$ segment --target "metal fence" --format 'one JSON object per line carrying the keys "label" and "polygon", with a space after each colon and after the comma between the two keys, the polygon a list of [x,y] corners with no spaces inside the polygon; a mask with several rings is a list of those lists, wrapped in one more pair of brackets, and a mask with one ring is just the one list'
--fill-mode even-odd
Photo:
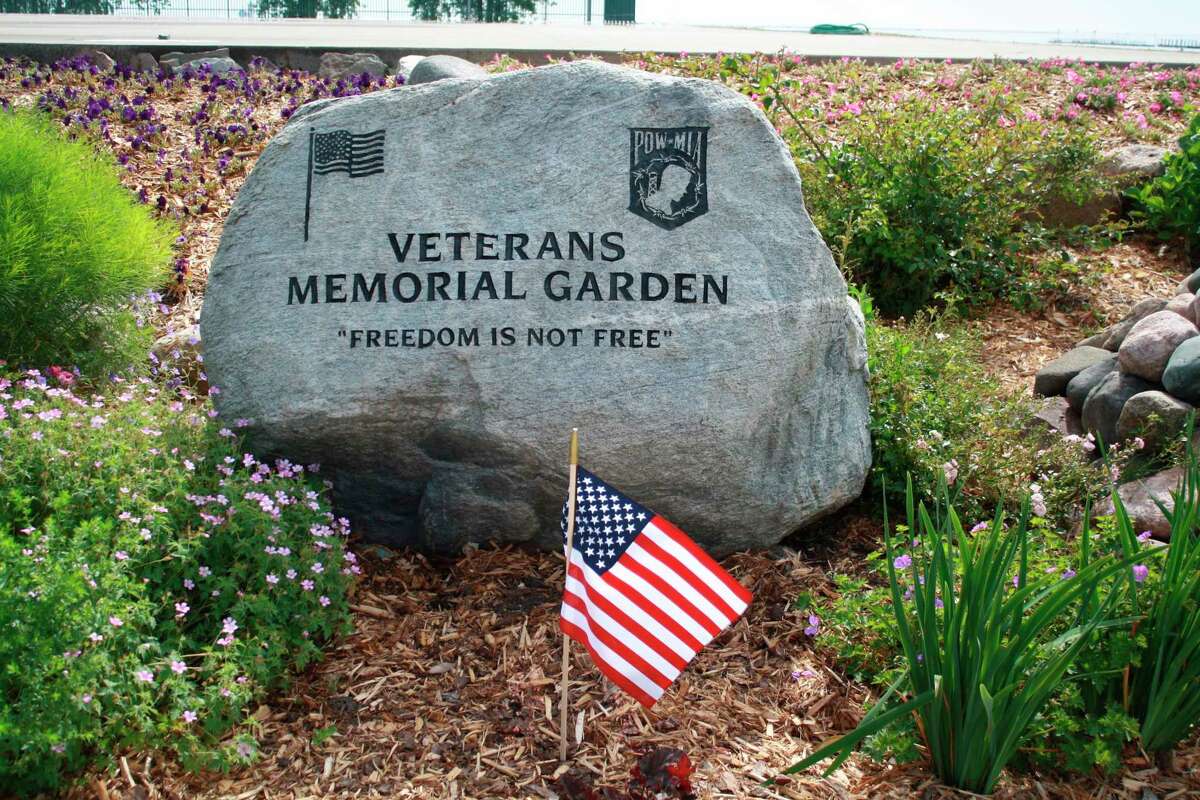
{"label": "metal fence", "polygon": [[[254,20],[263,18],[258,13],[256,0],[169,0],[156,9],[123,3],[112,12],[116,16],[134,17],[157,16],[167,17],[216,18]],[[534,13],[522,18],[527,22],[564,22],[587,23],[604,21],[605,6],[612,6],[610,16],[616,11],[619,18],[607,21],[633,22],[633,0],[539,0]],[[414,17],[406,0],[361,0],[352,18],[375,21],[412,21]]]}

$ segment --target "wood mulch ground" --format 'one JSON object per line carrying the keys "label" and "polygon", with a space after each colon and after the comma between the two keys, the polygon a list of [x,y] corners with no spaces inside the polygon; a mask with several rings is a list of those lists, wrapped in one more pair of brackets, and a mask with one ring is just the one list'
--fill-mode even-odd
{"label": "wood mulch ground", "polygon": [[[326,659],[258,709],[254,726],[263,758],[228,775],[188,773],[164,753],[131,753],[71,792],[71,799],[150,800],[395,797],[461,800],[496,798],[563,798],[555,780],[568,769],[558,762],[558,682],[561,640],[556,625],[562,559],[508,548],[475,550],[453,562],[432,563],[423,556],[362,546],[366,570],[353,602],[355,632],[332,648]],[[696,765],[694,788],[699,798],[933,798],[970,796],[938,785],[922,763],[893,768],[856,756],[828,779],[811,772],[769,789],[761,785],[822,741],[855,726],[870,692],[846,678],[803,630],[807,622],[791,605],[799,594],[832,595],[826,569],[851,570],[878,535],[876,522],[851,510],[826,524],[819,549],[733,556],[724,565],[756,595],[746,616],[699,655],[654,709],[647,712],[601,677],[580,648],[573,646],[570,771],[598,786],[624,788],[638,754],[661,745],[682,749]],[[1200,798],[1200,742],[1178,756],[1182,776],[1165,776],[1140,754],[1130,752],[1126,774],[1111,780],[1022,776],[1005,781],[997,798]]]}
{"label": "wood mulch ground", "polygon": [[1169,298],[1174,295],[1177,284],[1192,271],[1180,247],[1169,247],[1144,237],[1136,237],[1100,251],[1074,254],[1084,266],[1085,278],[1058,303],[1038,312],[1023,312],[1008,306],[996,306],[974,324],[984,339],[983,359],[991,374],[1011,390],[1030,393],[1034,375],[1043,365],[1066,352],[1088,335],[1120,319],[1139,301],[1150,296]]}

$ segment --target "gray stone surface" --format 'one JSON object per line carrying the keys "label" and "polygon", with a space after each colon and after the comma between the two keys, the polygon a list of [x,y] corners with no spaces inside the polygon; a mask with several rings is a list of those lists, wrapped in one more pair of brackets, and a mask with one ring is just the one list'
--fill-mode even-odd
{"label": "gray stone surface", "polygon": [[1115,324],[1107,327],[1078,342],[1075,347],[1094,347],[1106,349],[1105,345],[1115,326]]}
{"label": "gray stone surface", "polygon": [[1118,354],[1119,366],[1122,372],[1137,376],[1152,382],[1160,382],[1169,358],[1179,344],[1200,334],[1195,325],[1172,311],[1163,310],[1150,315],[1135,324],[1122,344]]}
{"label": "gray stone surface", "polygon": [[105,72],[111,70],[115,66],[115,62],[113,58],[103,51],[95,48],[91,48],[80,51],[79,55],[85,57],[101,71]]}
{"label": "gray stone surface", "polygon": [[1161,175],[1165,168],[1165,161],[1171,150],[1162,146],[1144,143],[1136,143],[1123,145],[1107,152],[1100,165],[1100,170],[1111,177],[1144,180]]}
{"label": "gray stone surface", "polygon": [[1065,353],[1042,367],[1035,376],[1033,392],[1042,396],[1064,395],[1068,384],[1079,372],[1098,363],[1109,361],[1113,357],[1110,352],[1102,348],[1089,346],[1079,346]]}
{"label": "gray stone surface", "polygon": [[1157,448],[1183,429],[1193,406],[1157,389],[1133,395],[1125,404],[1118,421],[1117,432],[1120,441],[1127,441],[1140,435],[1149,447]]}
{"label": "gray stone surface", "polygon": [[330,52],[322,55],[318,72],[319,77],[335,81],[367,73],[375,77],[388,75],[388,68],[382,60],[372,53],[346,53]]}
{"label": "gray stone surface", "polygon": [[1071,407],[1065,397],[1057,396],[1045,398],[1040,408],[1034,415],[1034,420],[1047,428],[1065,435],[1083,435],[1085,431],[1082,426],[1079,413]]}
{"label": "gray stone surface", "polygon": [[1126,402],[1134,395],[1154,389],[1154,385],[1135,376],[1117,372],[1108,374],[1088,395],[1083,407],[1081,417],[1084,428],[1095,436],[1106,446],[1119,440],[1118,425],[1121,413]]}
{"label": "gray stone surface", "polygon": [[1192,293],[1181,293],[1170,299],[1164,309],[1178,314],[1194,324],[1197,322],[1195,315],[1196,305],[1196,296]]}
{"label": "gray stone surface", "polygon": [[1112,327],[1109,337],[1105,343],[1104,348],[1114,352],[1119,350],[1129,332],[1137,322],[1149,315],[1164,309],[1167,301],[1163,299],[1151,297],[1138,302],[1124,318]]}
{"label": "gray stone surface", "polygon": [[1164,388],[1178,398],[1193,404],[1200,404],[1200,338],[1192,338],[1180,345],[1171,356],[1163,375]]}
{"label": "gray stone surface", "polygon": [[[1141,480],[1129,482],[1120,486],[1117,492],[1137,534],[1149,530],[1157,540],[1170,541],[1171,526],[1155,501],[1162,502],[1167,509],[1173,509],[1173,499],[1170,492],[1179,490],[1183,474],[1183,467],[1174,467]],[[1096,516],[1110,516],[1115,512],[1111,499],[1106,499],[1097,507]]]}
{"label": "gray stone surface", "polygon": [[1177,292],[1191,292],[1193,293],[1200,292],[1200,269],[1198,269],[1182,281],[1177,288]]}
{"label": "gray stone surface", "polygon": [[215,57],[211,58],[205,57],[188,61],[177,66],[173,70],[175,75],[181,75],[189,71],[196,73],[200,72],[206,67],[213,73],[217,75],[223,75],[232,71],[240,70],[241,66],[231,58],[223,57]]}
{"label": "gray stone surface", "polygon": [[1109,374],[1117,371],[1117,355],[1110,353],[1108,358],[1083,370],[1068,382],[1065,392],[1070,407],[1080,413],[1089,393]]}
{"label": "gray stone surface", "polygon": [[487,72],[477,64],[455,56],[447,55],[433,55],[422,59],[413,67],[405,82],[409,85],[416,85],[445,79],[468,78],[481,78],[486,76]]}
{"label": "gray stone surface", "polygon": [[130,67],[136,71],[143,72],[156,73],[160,68],[158,60],[151,54],[147,52],[143,52],[135,55],[130,63]]}
{"label": "gray stone surface", "polygon": [[164,70],[173,71],[187,63],[194,61],[208,59],[225,59],[230,58],[230,52],[227,46],[210,50],[191,52],[171,51],[159,57],[158,62]]}
{"label": "gray stone surface", "polygon": [[[763,114],[746,98],[712,81],[671,78],[586,61],[477,79],[449,80],[305,105],[270,143],[236,198],[211,270],[201,322],[207,368],[225,418],[252,418],[252,447],[304,463],[318,460],[333,478],[338,506],[369,539],[451,553],[472,541],[501,538],[559,550],[558,519],[566,482],[566,443],[572,425],[581,429],[582,463],[719,553],[773,545],[794,530],[840,507],[860,494],[870,459],[864,328],[831,256],[807,215],[793,158]],[[629,172],[637,128],[708,128],[704,180],[709,209],[701,214],[690,182],[674,203],[638,190],[643,179]],[[337,173],[312,177],[308,242],[304,238],[310,131],[385,132],[383,173],[354,178]],[[447,273],[446,292],[455,297],[459,271],[470,295],[489,274],[497,287],[477,300],[428,300],[435,273]],[[380,272],[389,298],[336,303]],[[406,336],[447,329],[455,341],[423,348],[404,346]],[[677,132],[675,158],[697,156],[700,131]],[[555,345],[547,330],[580,329],[579,346]],[[528,260],[506,250],[509,234],[529,237]],[[470,232],[457,261],[446,232]],[[629,300],[610,289],[621,273],[631,275]],[[705,281],[688,275],[710,276],[709,303],[695,302]],[[422,282],[421,300],[401,303],[416,279]],[[679,184],[660,163],[659,187]],[[664,301],[651,298],[664,279],[670,291]],[[569,258],[569,231],[577,231],[580,245]],[[529,344],[533,332],[547,336],[545,345]],[[582,246],[594,231],[594,257]],[[561,259],[547,245],[555,232]],[[654,166],[636,156],[639,173]]]}
{"label": "gray stone surface", "polygon": [[420,55],[407,55],[398,59],[393,75],[404,78],[406,85],[414,67],[425,57]]}

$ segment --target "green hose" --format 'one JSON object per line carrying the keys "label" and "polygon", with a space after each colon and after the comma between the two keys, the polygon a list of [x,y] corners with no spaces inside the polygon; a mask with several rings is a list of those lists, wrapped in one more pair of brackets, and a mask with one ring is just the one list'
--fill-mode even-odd
{"label": "green hose", "polygon": [[866,35],[870,33],[868,28],[865,24],[859,23],[851,25],[821,24],[813,26],[808,33],[813,34],[850,35]]}

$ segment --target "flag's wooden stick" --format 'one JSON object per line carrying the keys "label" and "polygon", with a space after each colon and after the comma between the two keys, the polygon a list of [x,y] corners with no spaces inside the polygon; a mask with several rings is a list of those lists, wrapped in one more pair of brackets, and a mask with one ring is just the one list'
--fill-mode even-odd
{"label": "flag's wooden stick", "polygon": [[[576,485],[578,461],[578,429],[573,427],[570,439],[569,456],[569,485],[564,577],[564,585],[569,576],[570,561],[573,548],[576,508]],[[561,665],[560,715],[560,762],[566,762],[568,742],[568,702],[569,638],[564,631]]]}

